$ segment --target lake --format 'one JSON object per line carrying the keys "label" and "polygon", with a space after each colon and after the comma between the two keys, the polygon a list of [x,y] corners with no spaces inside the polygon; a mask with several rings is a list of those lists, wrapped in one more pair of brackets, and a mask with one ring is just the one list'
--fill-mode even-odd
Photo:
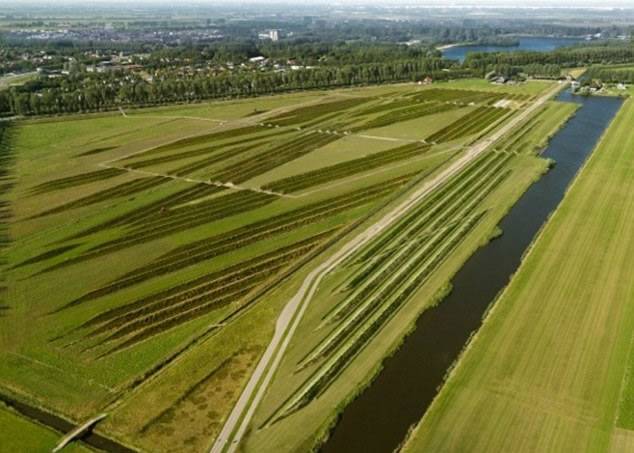
{"label": "lake", "polygon": [[522,51],[532,51],[547,52],[561,47],[570,46],[583,41],[581,38],[565,38],[543,37],[520,37],[518,46],[488,46],[484,45],[464,46],[456,46],[443,50],[443,57],[450,59],[458,59],[461,63],[469,52],[499,52]]}

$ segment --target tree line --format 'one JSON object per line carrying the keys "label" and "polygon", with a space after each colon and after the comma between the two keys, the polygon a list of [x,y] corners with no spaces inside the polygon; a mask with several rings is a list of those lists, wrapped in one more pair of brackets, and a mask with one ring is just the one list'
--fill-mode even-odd
{"label": "tree line", "polygon": [[594,64],[613,64],[634,62],[634,45],[629,42],[594,45],[585,45],[562,48],[549,52],[524,52],[526,51],[489,53],[481,52],[468,54],[463,66],[480,74],[484,75],[495,68],[503,66],[528,68],[532,65],[557,65],[561,67],[571,67],[588,66]]}
{"label": "tree line", "polygon": [[471,70],[451,67],[451,62],[437,58],[420,58],[413,60],[401,60],[383,63],[372,63],[356,65],[327,66],[283,72],[269,71],[263,72],[256,70],[248,72],[222,73],[214,77],[196,76],[184,78],[174,76],[148,82],[138,75],[114,72],[105,74],[77,74],[71,77],[37,80],[0,92],[0,115],[13,115],[52,114],[106,110],[128,105],[157,105],[178,102],[192,102],[208,99],[262,95],[288,91],[418,80],[430,76],[437,80],[445,80],[450,78],[473,77]]}

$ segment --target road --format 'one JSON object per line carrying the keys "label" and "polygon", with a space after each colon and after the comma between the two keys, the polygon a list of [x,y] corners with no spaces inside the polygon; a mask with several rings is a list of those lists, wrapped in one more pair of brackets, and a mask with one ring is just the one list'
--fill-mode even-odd
{"label": "road", "polygon": [[280,363],[289,344],[302,318],[322,279],[343,261],[381,233],[404,215],[424,198],[480,156],[487,148],[529,117],[546,102],[567,85],[563,84],[557,86],[537,99],[496,131],[468,147],[462,155],[434,177],[423,182],[420,187],[411,194],[406,199],[371,226],[347,243],[327,260],[310,272],[297,292],[285,306],[277,320],[274,335],[249,380],[210,451],[211,453],[234,452],[242,439],[255,411]]}

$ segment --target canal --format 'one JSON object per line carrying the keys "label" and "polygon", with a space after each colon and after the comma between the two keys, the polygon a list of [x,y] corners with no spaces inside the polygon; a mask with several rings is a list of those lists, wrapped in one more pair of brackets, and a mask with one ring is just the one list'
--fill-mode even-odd
{"label": "canal", "polygon": [[409,428],[420,420],[442,384],[447,371],[463,349],[474,331],[480,327],[483,315],[496,296],[506,285],[520,264],[523,254],[549,216],[557,207],[571,182],[621,106],[621,99],[604,97],[578,97],[566,92],[558,96],[560,101],[580,103],[577,113],[551,140],[542,156],[556,160],[556,165],[526,191],[500,223],[503,235],[476,251],[453,278],[453,291],[438,305],[423,312],[416,323],[416,328],[407,338],[395,354],[385,360],[383,369],[369,387],[345,409],[329,440],[323,445],[321,451],[327,453],[347,453],[353,451],[390,453],[401,444]]}

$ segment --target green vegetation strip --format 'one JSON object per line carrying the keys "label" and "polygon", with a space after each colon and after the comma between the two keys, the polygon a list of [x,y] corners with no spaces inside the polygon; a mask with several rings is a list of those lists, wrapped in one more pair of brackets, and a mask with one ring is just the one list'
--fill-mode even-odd
{"label": "green vegetation strip", "polygon": [[172,180],[171,179],[159,176],[157,177],[143,177],[119,184],[115,186],[61,205],[44,211],[31,218],[38,218],[54,214],[58,214],[69,210],[93,205],[101,202],[114,200],[114,199],[132,195],[153,188]]}
{"label": "green vegetation strip", "polygon": [[86,335],[91,337],[111,332],[102,342],[112,341],[127,335],[151,328],[154,335],[160,332],[155,328],[167,321],[171,327],[177,326],[171,319],[177,316],[183,322],[206,314],[238,300],[244,295],[263,282],[275,277],[280,271],[308,253],[331,235],[333,231],[329,230],[275,251],[257,257],[172,288],[146,296],[134,302],[106,311],[86,323],[85,328],[99,324]]}
{"label": "green vegetation strip", "polygon": [[344,162],[334,165],[278,180],[264,186],[264,189],[283,193],[300,191],[311,187],[350,176],[377,168],[390,163],[396,162],[418,156],[429,149],[430,145],[418,143],[413,143],[379,152],[370,155],[365,157]]}
{"label": "green vegetation strip", "polygon": [[174,233],[197,227],[201,225],[222,219],[264,206],[277,198],[272,195],[247,191],[237,191],[199,203],[169,209],[156,207],[151,213],[144,209],[144,217],[136,217],[131,223],[118,238],[107,241],[91,248],[80,254],[46,268],[43,272],[46,272],[82,262],[139,244],[162,238]]}
{"label": "green vegetation strip", "polygon": [[343,112],[372,100],[372,98],[358,97],[360,98],[351,98],[322,103],[301,107],[279,115],[270,119],[268,123],[278,126],[290,126],[301,125],[305,127],[319,123],[323,123],[324,119],[339,115]]}
{"label": "green vegetation strip", "polygon": [[437,132],[428,137],[426,141],[436,143],[445,142],[468,136],[475,133],[482,131],[509,112],[508,109],[489,107],[480,107],[473,112],[467,115],[466,118],[461,118]]}
{"label": "green vegetation strip", "polygon": [[167,274],[241,248],[256,242],[320,221],[340,212],[361,206],[383,197],[405,184],[417,174],[412,173],[382,183],[318,202],[260,221],[199,241],[178,248],[146,266],[141,267],[106,286],[90,292],[67,304],[62,309],[104,296],[158,276]]}
{"label": "green vegetation strip", "polygon": [[34,187],[31,191],[32,195],[37,195],[54,191],[75,187],[93,182],[107,179],[126,173],[126,171],[114,168],[109,168],[100,170],[92,172],[84,173],[77,175],[53,180],[42,183]]}

